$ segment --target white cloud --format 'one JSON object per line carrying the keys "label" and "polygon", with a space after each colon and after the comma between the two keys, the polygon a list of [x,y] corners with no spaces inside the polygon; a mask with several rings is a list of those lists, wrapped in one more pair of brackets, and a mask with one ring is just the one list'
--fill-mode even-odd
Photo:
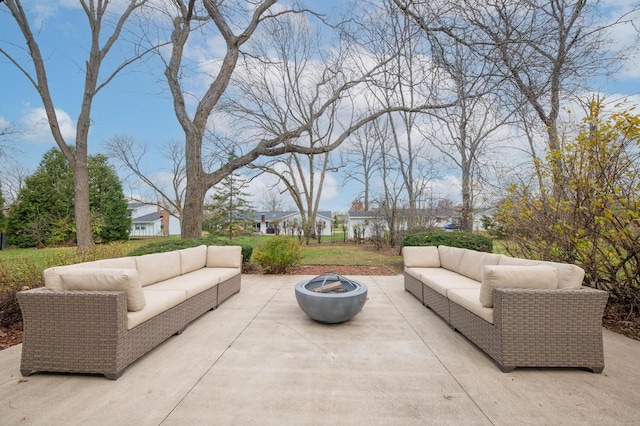
{"label": "white cloud", "polygon": [[[44,108],[30,108],[21,121],[24,132],[21,136],[27,141],[43,143],[53,143],[54,141],[49,125],[49,121]],[[60,109],[55,109],[60,130],[64,139],[68,142],[75,141],[76,131],[76,126],[74,120],[70,117],[68,113]]]}

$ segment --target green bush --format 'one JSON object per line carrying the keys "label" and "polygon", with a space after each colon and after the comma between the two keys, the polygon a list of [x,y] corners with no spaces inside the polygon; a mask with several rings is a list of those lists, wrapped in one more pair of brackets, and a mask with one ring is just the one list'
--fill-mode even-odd
{"label": "green bush", "polygon": [[289,269],[298,264],[302,257],[302,250],[298,240],[284,236],[275,236],[268,239],[255,248],[253,256],[256,261],[263,269],[264,273],[271,274],[279,274],[286,273]]}
{"label": "green bush", "polygon": [[423,233],[409,235],[404,238],[402,246],[437,246],[442,245],[492,253],[493,249],[493,242],[491,238],[476,234],[465,232],[432,231]]}
{"label": "green bush", "polygon": [[[137,256],[141,255],[166,252],[188,248],[196,247],[202,245],[214,245],[218,246],[231,245],[237,245],[226,239],[211,237],[204,237],[206,238],[190,239],[175,239],[154,241],[150,243],[132,250],[128,255],[131,256]],[[253,251],[253,247],[246,245],[241,245],[243,267],[250,262]]]}

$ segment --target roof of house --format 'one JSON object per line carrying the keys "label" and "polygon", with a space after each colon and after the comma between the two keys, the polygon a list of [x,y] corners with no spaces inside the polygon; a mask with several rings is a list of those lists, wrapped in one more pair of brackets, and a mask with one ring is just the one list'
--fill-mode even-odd
{"label": "roof of house", "polygon": [[[281,219],[292,216],[299,215],[299,211],[287,211],[283,212],[257,212],[255,215],[255,221],[259,223],[262,219],[262,215],[265,215],[265,221],[269,222]],[[332,216],[331,211],[318,211],[317,216],[325,218],[331,220]]]}
{"label": "roof of house", "polygon": [[159,212],[154,212],[135,218],[133,218],[132,221],[134,223],[146,223],[155,222],[162,219],[162,217]]}

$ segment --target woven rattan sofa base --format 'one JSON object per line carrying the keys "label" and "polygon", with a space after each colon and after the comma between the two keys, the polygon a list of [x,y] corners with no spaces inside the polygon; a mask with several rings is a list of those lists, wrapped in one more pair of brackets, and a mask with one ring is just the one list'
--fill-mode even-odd
{"label": "woven rattan sofa base", "polygon": [[[109,379],[116,380],[129,365],[170,337],[183,331],[189,323],[208,311],[216,308],[220,303],[239,291],[241,279],[238,275],[188,299],[172,308],[129,330],[127,324],[126,294],[121,292],[75,291],[52,291],[42,288],[17,293],[23,316],[23,335],[21,373],[27,377],[34,372],[90,373],[103,375]],[[224,296],[220,300],[219,292]]]}
{"label": "woven rattan sofa base", "polygon": [[[424,304],[440,315],[451,327],[458,331],[491,357],[503,372],[508,372],[517,367],[573,367],[584,368],[598,374],[604,369],[604,356],[602,334],[602,317],[608,296],[607,292],[584,287],[573,290],[499,289],[494,290],[494,324],[490,323],[424,285]],[[405,273],[405,287],[408,280],[409,275]]]}
{"label": "woven rattan sofa base", "polygon": [[418,279],[407,273],[404,273],[404,284],[405,290],[415,296],[420,302],[424,304],[423,293],[423,283]]}
{"label": "woven rattan sofa base", "polygon": [[[448,323],[449,321],[449,301],[446,297],[435,291],[408,273],[404,273],[404,280],[405,290],[413,294],[427,307],[434,311]],[[416,295],[417,292],[420,296]]]}

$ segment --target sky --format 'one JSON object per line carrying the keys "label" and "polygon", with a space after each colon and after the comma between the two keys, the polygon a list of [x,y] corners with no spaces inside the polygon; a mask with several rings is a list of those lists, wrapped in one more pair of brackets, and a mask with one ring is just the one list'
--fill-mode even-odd
{"label": "sky", "polygon": [[[159,179],[166,178],[170,165],[158,154],[165,144],[172,140],[184,141],[184,135],[175,116],[171,99],[160,69],[154,68],[153,62],[145,62],[130,68],[110,83],[94,100],[89,145],[91,154],[104,152],[104,143],[113,137],[126,135],[149,145],[151,149],[146,167]],[[78,6],[77,0],[28,0],[24,3],[47,64],[49,81],[64,137],[73,143],[75,124],[80,108],[83,80],[83,61],[89,46],[86,18]],[[51,137],[40,98],[31,84],[6,58],[0,56],[0,127],[9,122],[22,131],[10,139],[12,148],[9,158],[0,159],[0,166],[6,169],[19,165],[31,171],[35,170],[44,153],[56,145]],[[640,59],[637,50],[620,72],[595,84],[594,88],[613,98],[629,97],[634,102],[640,101]],[[339,171],[328,174],[320,209],[343,212],[348,210],[360,189],[352,184],[345,184],[343,175]],[[0,48],[12,52],[21,62],[27,58],[22,40],[4,5],[0,3]],[[459,189],[459,177],[453,172],[440,177],[433,185],[436,191],[455,200]],[[275,180],[267,178],[258,178],[250,184],[248,191],[253,193],[253,205],[259,207],[264,193]],[[306,2],[310,8],[328,14],[334,8],[344,7],[345,3],[339,0]],[[628,24],[611,35],[619,43],[626,43],[633,35],[633,27]],[[605,7],[628,7],[636,2],[624,1],[604,1]],[[224,52],[224,46],[213,44],[203,51],[203,58],[212,52]],[[118,45],[114,51],[116,57],[124,50],[125,45]],[[192,60],[198,61],[197,52],[192,52]],[[119,173],[124,179],[126,172],[119,169]],[[134,189],[125,189],[125,195]]]}

